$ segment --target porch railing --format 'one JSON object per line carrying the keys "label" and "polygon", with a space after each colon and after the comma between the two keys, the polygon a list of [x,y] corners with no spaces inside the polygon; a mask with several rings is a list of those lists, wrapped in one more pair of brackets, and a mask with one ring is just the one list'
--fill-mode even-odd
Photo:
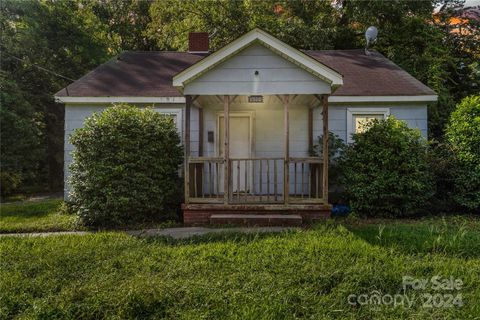
{"label": "porch railing", "polygon": [[213,158],[199,157],[197,158],[190,158],[188,162],[189,166],[189,188],[190,202],[197,203],[224,202],[223,184],[224,158]]}
{"label": "porch railing", "polygon": [[[253,158],[230,158],[228,176],[228,203],[233,204],[267,203],[277,204],[286,203],[288,197],[288,203],[322,203],[322,160],[317,157],[291,158],[286,162],[284,158],[276,157],[255,157]],[[189,159],[189,203],[224,203],[225,199],[224,158],[213,158],[201,157]],[[285,173],[289,175],[289,191],[286,197],[284,193],[284,181]]]}

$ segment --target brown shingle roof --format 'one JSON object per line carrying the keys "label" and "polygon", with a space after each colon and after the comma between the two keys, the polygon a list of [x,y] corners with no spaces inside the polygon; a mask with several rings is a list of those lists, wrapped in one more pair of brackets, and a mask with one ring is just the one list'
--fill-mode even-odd
{"label": "brown shingle roof", "polygon": [[[56,96],[87,96],[91,97],[120,96],[141,96],[145,97],[176,96],[182,96],[172,85],[173,76],[202,59],[206,55],[183,52],[124,52],[119,57],[110,60],[57,93]],[[335,91],[334,96],[377,96],[400,95],[432,95],[436,93],[376,51],[370,55],[365,55],[364,50],[327,50],[325,51],[303,51],[307,54],[343,75],[344,85]]]}
{"label": "brown shingle roof", "polygon": [[435,92],[378,52],[370,52],[370,55],[366,55],[363,49],[357,50],[333,50],[311,51],[303,51],[307,54],[343,75],[344,85],[335,91],[334,95],[339,96],[388,96],[393,95],[397,96],[406,95],[435,95]]}
{"label": "brown shingle roof", "polygon": [[206,55],[198,54],[192,54],[185,52],[123,52],[118,58],[114,58],[103,64],[57,93],[56,96],[87,96],[91,97],[110,96],[146,96],[150,97],[159,96],[183,96],[178,90],[172,86],[172,77],[176,74],[202,59]]}

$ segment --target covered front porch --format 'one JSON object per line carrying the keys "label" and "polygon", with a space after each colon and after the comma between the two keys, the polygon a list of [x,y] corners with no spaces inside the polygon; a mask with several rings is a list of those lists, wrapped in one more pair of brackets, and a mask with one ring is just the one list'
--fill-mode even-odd
{"label": "covered front porch", "polygon": [[[279,94],[277,95],[187,95],[185,114],[185,188],[184,221],[188,224],[197,224],[208,223],[217,216],[217,222],[223,222],[227,215],[257,215],[256,223],[263,224],[261,218],[278,213],[299,216],[303,221],[318,219],[329,215],[328,192],[328,94]],[[292,224],[293,221],[284,215],[276,219],[283,224]],[[323,145],[321,154],[314,152],[314,146],[319,143]],[[318,136],[323,136],[322,141],[315,140]],[[192,110],[196,118],[192,120]]]}
{"label": "covered front porch", "polygon": [[[330,211],[328,200],[328,96],[343,83],[342,76],[335,71],[259,29],[255,29],[176,75],[172,83],[186,98],[184,125],[185,162],[184,167],[185,188],[184,219],[185,224],[202,224],[212,222],[245,222],[248,215],[259,224],[270,223],[274,220],[296,223],[328,216]],[[314,154],[314,139],[323,135],[321,154]]]}

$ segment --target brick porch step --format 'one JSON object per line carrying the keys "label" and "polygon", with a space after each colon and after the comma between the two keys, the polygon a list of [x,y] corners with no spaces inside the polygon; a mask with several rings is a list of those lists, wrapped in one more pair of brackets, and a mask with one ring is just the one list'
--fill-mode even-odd
{"label": "brick porch step", "polygon": [[269,226],[297,226],[302,224],[302,216],[295,214],[212,214],[210,217],[210,224],[223,224],[246,225]]}

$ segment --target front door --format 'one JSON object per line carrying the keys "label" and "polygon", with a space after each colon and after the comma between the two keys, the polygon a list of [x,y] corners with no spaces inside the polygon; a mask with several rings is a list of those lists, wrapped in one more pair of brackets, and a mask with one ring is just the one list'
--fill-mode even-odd
{"label": "front door", "polygon": [[[229,143],[230,157],[233,161],[231,170],[232,174],[231,178],[232,180],[232,192],[245,192],[249,191],[249,187],[250,181],[247,182],[248,179],[247,174],[250,168],[246,161],[235,161],[235,159],[248,159],[251,155],[251,130],[250,126],[251,120],[249,115],[239,114],[230,114],[230,120]],[[221,115],[218,119],[219,123],[219,156],[224,156],[224,117]],[[223,193],[223,183],[220,189]],[[224,181],[222,176],[220,181]]]}

